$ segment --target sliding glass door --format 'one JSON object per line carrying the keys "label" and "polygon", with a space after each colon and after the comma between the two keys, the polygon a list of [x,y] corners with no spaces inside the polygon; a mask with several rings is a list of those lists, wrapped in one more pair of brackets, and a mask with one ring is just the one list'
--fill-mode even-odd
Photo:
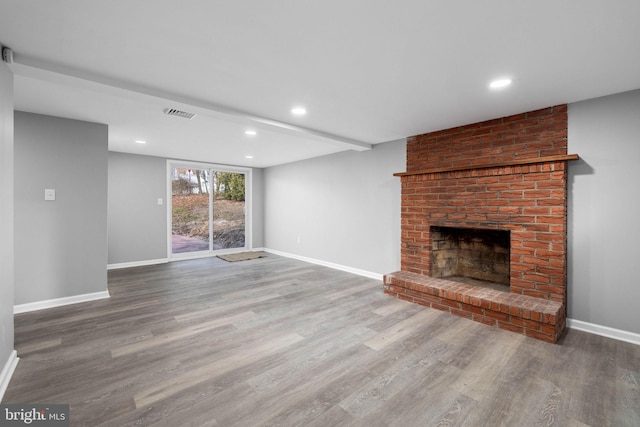
{"label": "sliding glass door", "polygon": [[246,201],[247,197],[246,178],[248,171],[229,169],[199,164],[170,162],[168,167],[171,186],[170,221],[170,252],[172,257],[180,257],[201,256],[213,251],[229,250],[247,247],[247,238]]}

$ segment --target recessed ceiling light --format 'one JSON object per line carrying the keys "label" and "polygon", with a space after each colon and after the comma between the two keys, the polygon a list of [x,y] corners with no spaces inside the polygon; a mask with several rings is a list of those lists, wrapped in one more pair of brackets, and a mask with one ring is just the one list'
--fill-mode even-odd
{"label": "recessed ceiling light", "polygon": [[307,112],[305,108],[303,107],[293,107],[291,111],[292,114],[299,116],[305,115]]}
{"label": "recessed ceiling light", "polygon": [[245,158],[248,159],[252,159],[255,158],[251,155],[246,155]]}
{"label": "recessed ceiling light", "polygon": [[254,130],[246,130],[245,133],[246,135],[250,136],[254,136],[258,133]]}
{"label": "recessed ceiling light", "polygon": [[142,140],[136,140],[135,142],[139,144],[146,144],[146,141]]}
{"label": "recessed ceiling light", "polygon": [[507,87],[508,86],[512,83],[512,80],[508,78],[504,78],[506,79],[500,79],[492,81],[489,85],[489,87],[494,89]]}

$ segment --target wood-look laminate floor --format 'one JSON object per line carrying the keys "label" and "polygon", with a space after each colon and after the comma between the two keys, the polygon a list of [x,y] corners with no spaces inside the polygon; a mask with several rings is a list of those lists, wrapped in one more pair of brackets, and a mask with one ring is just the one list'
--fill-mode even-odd
{"label": "wood-look laminate floor", "polygon": [[640,346],[570,330],[556,346],[385,296],[378,281],[269,254],[267,258],[231,263],[211,258],[109,272],[111,299],[16,315],[16,348],[21,358],[2,403],[69,403],[73,426],[349,426],[640,426]]}

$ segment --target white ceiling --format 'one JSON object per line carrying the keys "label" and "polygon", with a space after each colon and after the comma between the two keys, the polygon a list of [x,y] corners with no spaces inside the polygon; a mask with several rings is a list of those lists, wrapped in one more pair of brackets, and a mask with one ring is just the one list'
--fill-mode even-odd
{"label": "white ceiling", "polygon": [[[436,130],[546,107],[640,88],[640,0],[539,0],[535,1],[491,0],[430,1],[426,0],[227,0],[95,0],[0,0],[0,43],[14,50],[15,109],[110,124],[109,150],[246,166],[265,167],[349,149],[364,150],[370,145]],[[489,80],[504,76],[514,79],[511,87],[497,91],[488,89]],[[193,120],[165,116],[163,108],[176,108],[198,114]],[[305,105],[309,113],[300,119],[289,114],[293,105]],[[250,127],[259,133],[252,138],[243,133]],[[145,145],[135,144],[137,138],[147,140]]]}

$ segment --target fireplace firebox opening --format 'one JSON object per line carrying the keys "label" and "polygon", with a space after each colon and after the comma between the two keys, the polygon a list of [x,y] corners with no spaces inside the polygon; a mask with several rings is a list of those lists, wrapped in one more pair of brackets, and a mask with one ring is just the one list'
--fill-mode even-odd
{"label": "fireplace firebox opening", "polygon": [[431,276],[478,286],[483,286],[503,291],[509,292],[510,276],[510,230],[464,228],[430,226],[430,233],[432,241],[431,258]]}

